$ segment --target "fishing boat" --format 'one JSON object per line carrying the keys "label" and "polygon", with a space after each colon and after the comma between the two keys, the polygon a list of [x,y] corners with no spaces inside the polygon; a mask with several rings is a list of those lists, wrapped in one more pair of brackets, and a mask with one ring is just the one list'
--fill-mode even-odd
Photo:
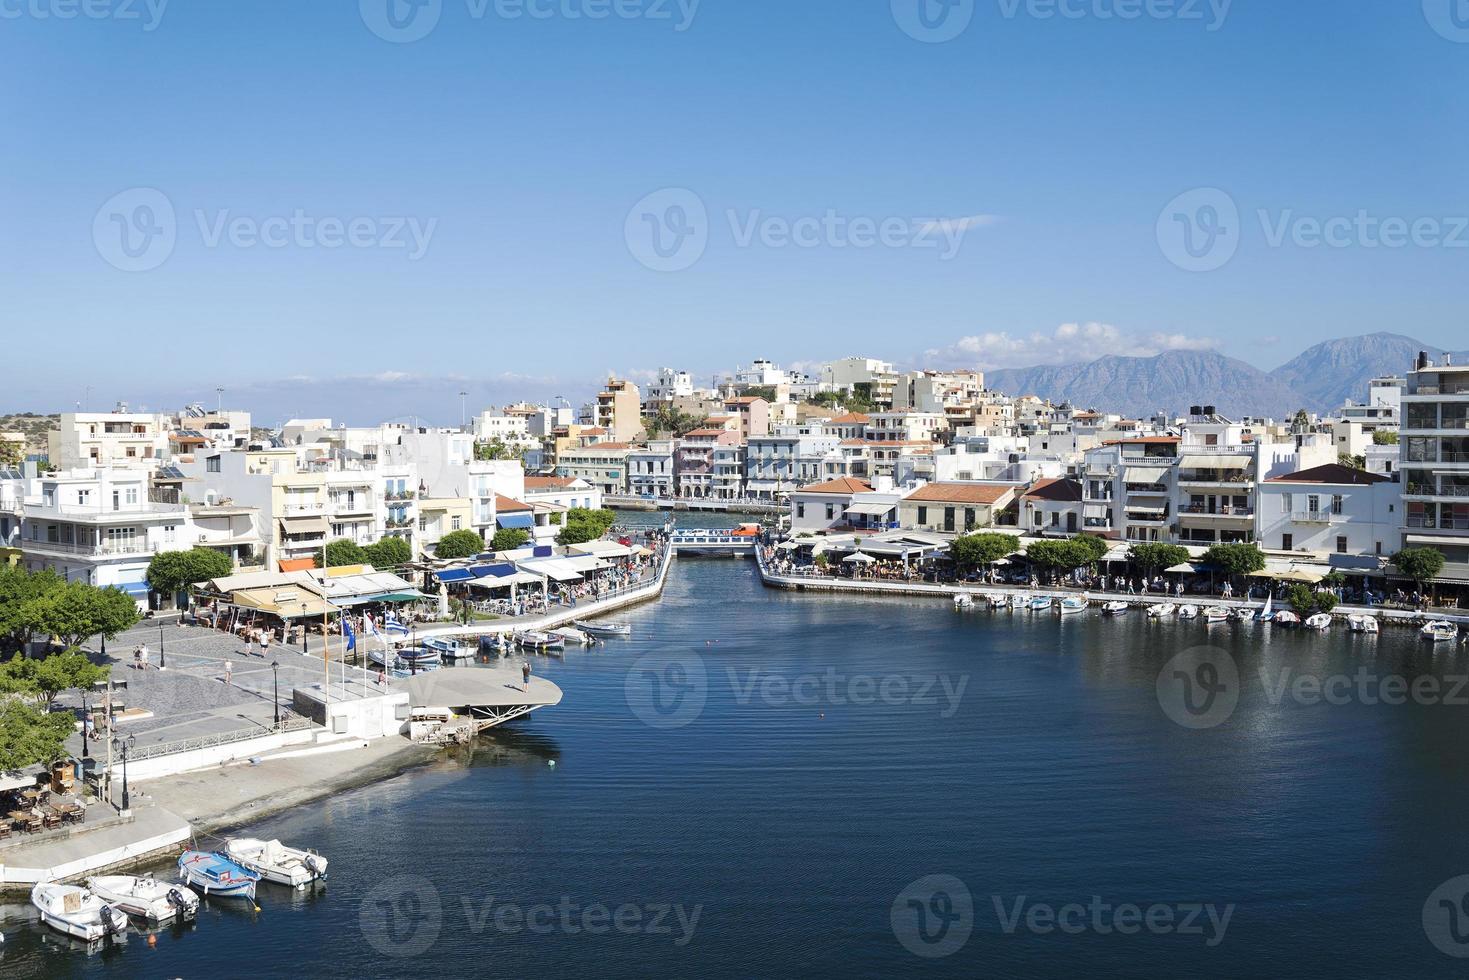
{"label": "fishing boat", "polygon": [[[630,623],[620,622],[594,623],[581,620],[573,621],[573,626],[594,636],[605,637],[619,637],[631,635],[632,629]],[[968,594],[962,594],[956,597],[956,605],[959,598],[969,599],[969,605],[974,602]]]}
{"label": "fishing boat", "polygon": [[1332,618],[1330,614],[1324,613],[1316,613],[1306,618],[1303,625],[1309,629],[1320,631],[1326,631],[1332,626]]}
{"label": "fishing boat", "polygon": [[565,644],[564,638],[552,633],[528,630],[515,632],[513,636],[517,644],[523,648],[535,650],[559,650],[564,648]]}
{"label": "fishing boat", "polygon": [[191,919],[197,914],[200,902],[199,897],[179,882],[160,881],[150,876],[120,875],[102,875],[86,879],[86,884],[91,893],[103,901],[151,924],[159,924],[179,919]]}
{"label": "fishing boat", "polygon": [[1073,596],[1068,596],[1061,599],[1058,605],[1059,611],[1063,615],[1086,612],[1088,605],[1087,600],[1081,597]]}
{"label": "fishing boat", "polygon": [[1126,614],[1130,608],[1129,604],[1121,600],[1112,600],[1104,604],[1103,609],[1104,615],[1113,616]]}
{"label": "fishing boat", "polygon": [[1350,632],[1369,634],[1376,634],[1380,632],[1379,622],[1375,616],[1355,614],[1347,617],[1348,628]]}
{"label": "fishing boat", "polygon": [[268,881],[300,889],[327,876],[327,859],[313,852],[289,847],[274,839],[268,841],[251,838],[231,838],[226,842],[225,854],[239,865],[258,874]]}
{"label": "fishing boat", "polygon": [[1150,606],[1148,610],[1148,614],[1150,618],[1165,618],[1174,614],[1177,608],[1175,604],[1171,602],[1166,602],[1156,605]]}
{"label": "fishing boat", "polygon": [[1047,611],[1052,608],[1054,601],[1053,597],[1049,596],[1037,596],[1032,598],[1029,604],[1029,610],[1037,612]]}
{"label": "fishing boat", "polygon": [[1180,619],[1190,620],[1198,617],[1199,613],[1198,606],[1191,604],[1184,604],[1179,607],[1178,611],[1178,615]]}
{"label": "fishing boat", "polygon": [[181,876],[185,883],[206,895],[249,898],[253,901],[261,874],[239,864],[224,854],[198,851],[185,851],[179,859],[178,864]]}
{"label": "fishing boat", "polygon": [[1426,640],[1433,642],[1449,642],[1458,638],[1458,627],[1453,623],[1442,620],[1426,622],[1420,630],[1420,635]]}
{"label": "fishing boat", "polygon": [[1300,625],[1300,617],[1294,612],[1287,610],[1282,610],[1274,614],[1272,622],[1277,625],[1285,627],[1293,627]]}
{"label": "fishing boat", "polygon": [[1211,625],[1228,621],[1230,617],[1230,613],[1225,607],[1217,606],[1211,606],[1204,610],[1203,617],[1207,625]]}
{"label": "fishing boat", "polygon": [[110,937],[125,937],[128,927],[127,915],[122,909],[109,903],[82,887],[51,882],[43,882],[35,885],[31,893],[31,903],[38,911],[43,922],[62,933],[88,942]]}
{"label": "fishing boat", "polygon": [[462,644],[449,639],[441,638],[432,638],[423,640],[421,645],[424,650],[436,653],[441,661],[450,662],[461,660],[473,659],[477,653],[476,647],[466,644]]}

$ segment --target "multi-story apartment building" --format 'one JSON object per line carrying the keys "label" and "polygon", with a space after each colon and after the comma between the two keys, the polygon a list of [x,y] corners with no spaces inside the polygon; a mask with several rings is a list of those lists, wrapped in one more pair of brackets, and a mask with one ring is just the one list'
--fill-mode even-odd
{"label": "multi-story apartment building", "polygon": [[674,440],[651,440],[644,446],[635,446],[630,449],[627,457],[628,477],[628,492],[634,495],[650,497],[673,497],[675,492]]}
{"label": "multi-story apartment building", "polygon": [[1263,480],[1258,485],[1258,544],[1269,550],[1306,552],[1322,558],[1332,555],[1387,557],[1394,551],[1398,535],[1400,494],[1398,485],[1388,478],[1333,462]]}
{"label": "multi-story apartment building", "polygon": [[869,392],[872,403],[885,408],[892,406],[897,376],[891,363],[874,359],[854,356],[840,359],[827,364],[822,370],[822,383],[834,390],[851,392],[859,390]]}
{"label": "multi-story apartment building", "polygon": [[872,442],[916,442],[928,444],[934,442],[947,427],[947,418],[943,412],[926,412],[903,410],[873,413],[863,435]]}
{"label": "multi-story apartment building", "polygon": [[738,445],[740,441],[739,433],[728,428],[697,428],[676,441],[674,460],[677,494],[682,497],[707,498],[711,496],[714,488],[714,463],[716,447]]}
{"label": "multi-story apartment building", "polygon": [[655,379],[647,388],[644,404],[651,409],[662,403],[671,403],[678,398],[693,398],[695,389],[693,378],[689,372],[666,368],[660,368]]}
{"label": "multi-story apartment building", "polygon": [[818,481],[822,475],[822,458],[837,448],[840,441],[836,436],[820,435],[778,434],[754,437],[748,440],[745,459],[745,491],[751,497],[763,500],[773,500],[790,491]]}
{"label": "multi-story apartment building", "polygon": [[1469,365],[1455,365],[1445,356],[1439,364],[1421,353],[1403,388],[1399,463],[1403,494],[1403,520],[1400,526],[1403,547],[1431,547],[1443,553],[1446,562],[1441,579],[1458,583],[1469,583]]}
{"label": "multi-story apartment building", "polygon": [[770,428],[770,403],[763,398],[743,396],[724,400],[724,410],[728,416],[737,420],[740,433],[746,439],[756,436],[768,435]]}
{"label": "multi-story apartment building", "polygon": [[952,409],[958,414],[969,410],[985,394],[983,373],[976,371],[915,371],[900,376],[895,386],[893,401],[893,408],[949,415]]}
{"label": "multi-story apartment building", "polygon": [[606,429],[613,442],[630,443],[642,433],[643,427],[641,417],[641,395],[637,385],[627,380],[609,379],[604,388],[597,396],[593,424]]}
{"label": "multi-story apartment building", "polygon": [[539,439],[532,436],[530,430],[530,417],[526,414],[509,412],[502,414],[486,411],[475,416],[472,420],[472,431],[476,441],[482,443],[500,443],[511,448],[526,447],[539,444]]}
{"label": "multi-story apartment building", "polygon": [[62,470],[124,466],[155,466],[168,455],[170,420],[167,415],[127,412],[123,405],[114,413],[62,413],[57,427],[48,434],[48,459],[53,466]]}
{"label": "multi-story apartment building", "polygon": [[600,442],[563,450],[558,461],[555,476],[583,480],[603,494],[615,495],[627,493],[629,456],[634,447],[627,443],[619,442]]}
{"label": "multi-story apartment building", "polygon": [[718,499],[742,499],[745,495],[745,487],[744,474],[746,462],[746,446],[742,443],[737,442],[732,444],[716,444],[712,452],[709,488],[711,497]]}

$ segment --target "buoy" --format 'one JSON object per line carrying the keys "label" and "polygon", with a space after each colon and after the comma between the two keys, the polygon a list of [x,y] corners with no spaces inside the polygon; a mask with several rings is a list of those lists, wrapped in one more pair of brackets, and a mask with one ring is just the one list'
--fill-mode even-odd
{"label": "buoy", "polygon": [[547,766],[554,768],[556,764],[555,760],[547,760]]}
{"label": "buoy", "polygon": [[261,911],[261,907],[257,905],[254,905],[254,911],[257,912],[257,913]]}
{"label": "buoy", "polygon": [[147,945],[151,947],[156,946],[156,935],[150,934],[147,939]]}

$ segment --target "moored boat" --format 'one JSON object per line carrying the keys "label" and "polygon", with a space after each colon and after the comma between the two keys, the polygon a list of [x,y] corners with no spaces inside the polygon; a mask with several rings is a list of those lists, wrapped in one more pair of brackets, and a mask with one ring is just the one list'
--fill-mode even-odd
{"label": "moored boat", "polygon": [[1458,638],[1458,627],[1453,623],[1442,620],[1426,622],[1420,630],[1420,635],[1425,639],[1431,642],[1449,642]]}
{"label": "moored boat", "polygon": [[199,897],[179,882],[157,880],[151,877],[120,874],[95,876],[86,880],[87,888],[101,900],[150,923],[157,924],[175,920],[192,918],[198,911]]}
{"label": "moored boat", "polygon": [[552,633],[528,630],[514,632],[513,637],[518,645],[526,649],[539,650],[559,650],[564,648],[565,644],[564,638]]}
{"label": "moored boat", "polygon": [[262,876],[265,880],[300,889],[327,876],[327,858],[313,852],[289,847],[276,840],[263,840],[251,838],[231,838],[226,843],[225,854],[239,865]]}
{"label": "moored boat", "polygon": [[[582,620],[573,621],[574,626],[584,632],[594,636],[613,637],[630,635],[632,631],[631,623],[617,622],[595,623]],[[968,594],[961,594],[962,597],[968,598]]]}
{"label": "moored boat", "polygon": [[1286,627],[1293,627],[1300,624],[1300,616],[1289,610],[1281,610],[1275,614],[1272,621],[1274,624]]}
{"label": "moored boat", "polygon": [[472,659],[477,655],[476,647],[466,644],[462,644],[449,639],[441,638],[431,638],[423,641],[421,645],[424,650],[437,654],[440,660],[448,662],[460,660]]}
{"label": "moored boat", "polygon": [[1129,611],[1130,607],[1127,602],[1120,600],[1112,600],[1104,604],[1103,611],[1105,615],[1113,616],[1125,614]]}
{"label": "moored boat", "polygon": [[988,605],[991,609],[1004,608],[1008,605],[1008,597],[1002,593],[985,593],[985,599]]}
{"label": "moored boat", "polygon": [[1148,614],[1150,618],[1165,618],[1173,615],[1177,608],[1175,604],[1171,602],[1166,602],[1150,606],[1148,610]]}
{"label": "moored boat", "polygon": [[1030,610],[1038,612],[1047,611],[1052,607],[1054,600],[1052,596],[1036,596],[1031,599],[1029,606]]}
{"label": "moored boat", "polygon": [[1309,629],[1320,631],[1326,631],[1332,626],[1332,618],[1330,614],[1324,613],[1316,613],[1306,618],[1303,625]]}
{"label": "moored boat", "polygon": [[954,604],[956,609],[961,610],[971,609],[974,605],[974,600],[968,593],[961,593],[954,596]]}
{"label": "moored boat", "polygon": [[221,853],[194,851],[185,851],[179,859],[178,864],[181,876],[187,884],[206,895],[211,895],[254,899],[257,884],[261,877],[260,873],[248,869]]}
{"label": "moored boat", "polygon": [[1370,634],[1376,634],[1381,631],[1376,617],[1369,615],[1354,614],[1347,617],[1348,628],[1352,632]]}
{"label": "moored boat", "polygon": [[1088,603],[1086,599],[1078,596],[1069,596],[1062,598],[1058,605],[1059,610],[1062,615],[1080,613],[1085,612],[1088,607]]}
{"label": "moored boat", "polygon": [[1205,622],[1210,625],[1229,621],[1230,615],[1229,610],[1224,607],[1218,606],[1211,606],[1204,610],[1203,615]]}
{"label": "moored boat", "polygon": [[1031,598],[1031,594],[1022,592],[1011,595],[1010,606],[1013,609],[1023,609],[1027,607]]}
{"label": "moored boat", "polygon": [[1197,618],[1199,614],[1199,610],[1197,606],[1192,604],[1182,604],[1178,610],[1178,615],[1180,619],[1192,619]]}
{"label": "moored boat", "polygon": [[41,882],[33,887],[30,900],[45,924],[67,935],[90,942],[105,938],[125,937],[128,927],[127,915],[122,909],[107,902],[83,887],[52,882]]}

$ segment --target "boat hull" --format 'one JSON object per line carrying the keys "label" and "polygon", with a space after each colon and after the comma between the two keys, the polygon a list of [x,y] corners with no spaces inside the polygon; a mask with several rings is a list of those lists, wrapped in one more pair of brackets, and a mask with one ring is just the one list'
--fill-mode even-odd
{"label": "boat hull", "polygon": [[179,860],[180,875],[186,884],[205,895],[254,899],[260,875],[222,855],[187,852]]}

